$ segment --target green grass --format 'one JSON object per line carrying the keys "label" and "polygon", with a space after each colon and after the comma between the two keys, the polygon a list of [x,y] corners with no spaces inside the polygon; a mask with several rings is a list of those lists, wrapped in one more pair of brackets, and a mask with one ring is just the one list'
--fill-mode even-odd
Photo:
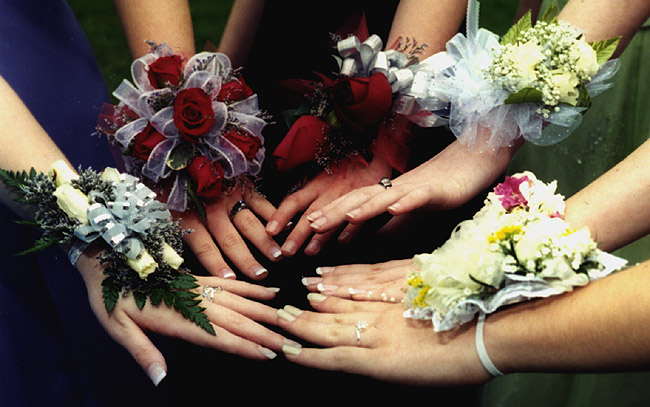
{"label": "green grass", "polygon": [[[129,78],[131,59],[122,29],[112,2],[108,0],[91,1],[85,0],[67,0],[87,35],[105,79],[108,89],[112,91],[125,78]],[[189,0],[193,21],[197,48],[202,48],[207,41],[218,44],[234,0]],[[481,26],[502,35],[513,22],[517,0],[481,0]]]}

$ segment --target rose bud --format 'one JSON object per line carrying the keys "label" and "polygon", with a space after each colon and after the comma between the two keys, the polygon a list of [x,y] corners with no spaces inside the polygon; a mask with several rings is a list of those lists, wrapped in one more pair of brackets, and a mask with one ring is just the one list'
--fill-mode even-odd
{"label": "rose bud", "polygon": [[87,211],[89,206],[88,197],[69,183],[66,183],[56,188],[53,194],[56,197],[58,206],[71,218],[79,220],[81,224],[89,224],[88,220]]}
{"label": "rose bud", "polygon": [[209,95],[200,88],[191,88],[182,90],[178,93],[174,102],[174,123],[184,139],[189,142],[196,143],[200,137],[209,132],[215,122],[214,115],[214,111],[212,107],[212,101]]}

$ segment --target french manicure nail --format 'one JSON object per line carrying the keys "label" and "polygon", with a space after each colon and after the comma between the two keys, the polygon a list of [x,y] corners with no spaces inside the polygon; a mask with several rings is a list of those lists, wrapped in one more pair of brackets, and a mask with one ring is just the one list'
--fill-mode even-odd
{"label": "french manicure nail", "polygon": [[350,287],[348,290],[349,295],[362,294],[366,293],[366,291],[362,289],[357,289]]}
{"label": "french manicure nail", "polygon": [[301,353],[302,349],[302,348],[289,345],[284,345],[282,348],[282,350],[285,354],[293,356],[297,356]]}
{"label": "french manicure nail", "polygon": [[297,245],[296,244],[294,241],[289,240],[287,241],[286,241],[282,247],[283,254],[284,253],[291,255],[295,254]]}
{"label": "french manicure nail", "polygon": [[335,285],[330,285],[319,283],[317,286],[318,291],[323,292],[329,292],[334,291],[339,287]]}
{"label": "french manicure nail", "polygon": [[303,277],[301,281],[303,285],[307,286],[321,283],[322,279],[323,278],[317,277]]}
{"label": "french manicure nail", "polygon": [[354,209],[345,215],[351,218],[355,218],[359,216],[361,212],[361,210],[359,209]]}
{"label": "french manicure nail", "polygon": [[315,211],[307,216],[307,221],[308,219],[311,223],[312,222],[322,216],[322,212],[320,211]]}
{"label": "french manicure nail", "polygon": [[299,315],[303,312],[302,310],[294,306],[288,305],[286,305],[283,309],[288,313],[293,316],[297,317]]}
{"label": "french manicure nail", "polygon": [[400,209],[401,205],[400,203],[395,203],[388,207],[388,210],[392,212],[397,211]]}
{"label": "french manicure nail", "polygon": [[324,301],[327,297],[324,295],[317,293],[309,293],[307,296],[307,297],[309,301],[319,303]]}
{"label": "french manicure nail", "polygon": [[281,290],[280,289],[279,287],[265,287],[266,289],[267,290],[273,293],[277,293]]}
{"label": "french manicure nail", "polygon": [[280,247],[275,246],[270,249],[270,254],[272,258],[277,260],[278,259],[282,257],[282,251]]}
{"label": "french manicure nail", "polygon": [[323,217],[321,217],[312,222],[311,225],[312,228],[317,230],[324,226],[327,222],[327,219]]}
{"label": "french manicure nail", "polygon": [[263,355],[269,359],[274,359],[277,355],[276,353],[269,349],[261,346],[258,347],[259,350],[262,354]]}
{"label": "french manicure nail", "polygon": [[291,322],[295,321],[296,318],[285,310],[286,309],[278,309],[277,314],[278,317],[286,321]]}
{"label": "french manicure nail", "polygon": [[263,267],[259,265],[255,265],[257,266],[253,266],[253,267],[251,270],[254,275],[258,277],[264,275],[264,274],[268,274],[268,270],[267,270]]}
{"label": "french manicure nail", "polygon": [[165,378],[167,373],[166,373],[165,369],[161,365],[157,363],[153,363],[153,364],[149,366],[147,373],[154,385],[155,386],[157,387],[161,381]]}
{"label": "french manicure nail", "polygon": [[266,229],[268,233],[274,234],[278,232],[278,225],[279,225],[277,221],[271,221],[267,224]]}
{"label": "french manicure nail", "polygon": [[320,267],[316,268],[316,273],[319,275],[321,275],[333,272],[335,269],[335,267],[332,267],[327,266],[323,267]]}
{"label": "french manicure nail", "polygon": [[225,269],[220,272],[220,273],[222,277],[228,279],[232,279],[236,278],[236,274],[231,270],[229,269]]}

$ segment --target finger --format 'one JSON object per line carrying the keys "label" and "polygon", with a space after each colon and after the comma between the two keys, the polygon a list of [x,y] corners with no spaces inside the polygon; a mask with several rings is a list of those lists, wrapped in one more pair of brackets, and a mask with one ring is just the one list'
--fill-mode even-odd
{"label": "finger", "polygon": [[265,278],[269,272],[254,257],[238,231],[232,223],[228,215],[223,209],[223,205],[216,204],[211,205],[206,208],[208,212],[207,217],[208,228],[225,256],[240,270],[248,277],[257,280]]}
{"label": "finger", "polygon": [[188,212],[177,215],[180,219],[179,223],[182,229],[189,229],[193,232],[184,234],[183,238],[204,268],[212,275],[225,278],[236,278],[235,274],[225,261],[211,235],[199,218],[192,212]]}
{"label": "finger", "polygon": [[[301,218],[287,237],[281,248],[283,255],[289,257],[295,255],[312,233],[311,229],[308,222],[305,217],[301,217]],[[317,252],[320,251],[320,247],[316,246],[313,246],[309,249],[313,252]]]}
{"label": "finger", "polygon": [[259,322],[270,323],[275,323],[276,309],[261,303],[247,299],[232,293],[226,290],[222,286],[204,285],[194,291],[201,296],[203,307],[209,307],[214,304],[227,308],[251,319]]}
{"label": "finger", "polygon": [[275,236],[283,230],[284,225],[286,225],[299,213],[303,211],[315,200],[318,195],[318,189],[308,186],[303,189],[287,196],[280,204],[276,212],[271,217],[267,225],[266,230],[271,236]]}
{"label": "finger", "polygon": [[312,256],[317,255],[327,243],[329,241],[334,237],[336,231],[331,231],[326,233],[318,233],[314,235],[305,249],[305,254]]}
{"label": "finger", "polygon": [[328,296],[350,299],[357,301],[378,301],[392,303],[398,303],[403,299],[404,293],[404,289],[401,284],[393,283],[388,283],[371,285],[367,284],[361,285],[334,285],[323,282],[314,283],[315,278],[308,277],[303,279],[303,282],[310,291],[319,293],[323,295]]}
{"label": "finger", "polygon": [[288,346],[283,349],[284,353],[288,360],[304,366],[323,370],[340,371],[354,374],[367,375],[371,375],[370,368],[373,364],[368,362],[373,356],[372,350],[361,347],[340,347],[323,349],[301,348],[295,348]]}
{"label": "finger", "polygon": [[362,224],[348,224],[341,232],[337,238],[337,241],[342,244],[346,244],[350,242],[361,232],[362,228]]}
{"label": "finger", "polygon": [[142,330],[125,314],[121,314],[121,318],[114,315],[110,317],[119,323],[110,325],[111,328],[107,328],[112,337],[122,346],[126,349],[136,362],[147,374],[156,387],[163,380],[167,373],[167,366],[163,355],[150,340]]}
{"label": "finger", "polygon": [[324,295],[320,293],[311,293],[307,295],[310,305],[317,311],[332,314],[370,313],[385,312],[392,309],[397,306],[401,307],[401,304],[395,304],[379,302],[357,301]]}
{"label": "finger", "polygon": [[277,208],[263,196],[259,194],[256,190],[253,190],[245,196],[245,201],[254,213],[258,215],[268,222],[272,218],[273,214],[277,211]]}
{"label": "finger", "polygon": [[277,261],[281,259],[282,253],[280,246],[266,233],[265,228],[254,213],[250,210],[245,209],[240,211],[232,216],[232,222],[241,233],[248,240],[269,259],[273,261]]}
{"label": "finger", "polygon": [[[209,286],[216,287],[220,287],[221,289],[240,296],[260,300],[269,300],[274,298],[279,291],[279,288],[273,287],[266,287],[258,284],[254,284],[238,280],[225,279],[209,277],[204,277],[196,276],[198,283],[203,287]],[[200,292],[202,295],[203,291]]]}
{"label": "finger", "polygon": [[373,264],[353,264],[334,266],[324,266],[316,268],[316,273],[324,277],[329,276],[338,276],[351,275],[349,276],[361,275],[365,276],[371,273],[377,274],[388,270],[413,266],[413,261],[410,257],[406,259],[396,260]]}
{"label": "finger", "polygon": [[360,188],[342,196],[333,201],[319,210],[309,213],[308,218],[311,228],[318,232],[325,232],[337,227],[347,220],[347,214],[372,198],[383,190],[380,186],[369,186]]}
{"label": "finger", "polygon": [[369,199],[358,207],[351,210],[346,214],[346,220],[351,223],[358,223],[366,221],[385,212],[408,191],[404,186],[393,186],[392,188],[383,190]]}

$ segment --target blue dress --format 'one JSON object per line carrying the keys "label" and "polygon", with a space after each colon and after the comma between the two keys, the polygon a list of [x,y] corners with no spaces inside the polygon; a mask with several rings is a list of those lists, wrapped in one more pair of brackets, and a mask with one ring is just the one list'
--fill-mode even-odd
{"label": "blue dress", "polygon": [[[39,233],[14,223],[17,215],[0,206],[0,406],[84,406],[129,405],[132,400],[140,404],[165,405],[165,388],[156,389],[127,352],[107,335],[90,310],[85,287],[78,273],[60,249],[54,248],[39,254],[19,257],[14,254],[29,247]],[[6,0],[0,3],[0,74],[15,90],[39,122],[75,166],[99,168],[115,165],[107,141],[93,134],[99,109],[109,98],[104,82],[86,38],[65,0]],[[38,147],[34,145],[34,154],[38,154]]]}

